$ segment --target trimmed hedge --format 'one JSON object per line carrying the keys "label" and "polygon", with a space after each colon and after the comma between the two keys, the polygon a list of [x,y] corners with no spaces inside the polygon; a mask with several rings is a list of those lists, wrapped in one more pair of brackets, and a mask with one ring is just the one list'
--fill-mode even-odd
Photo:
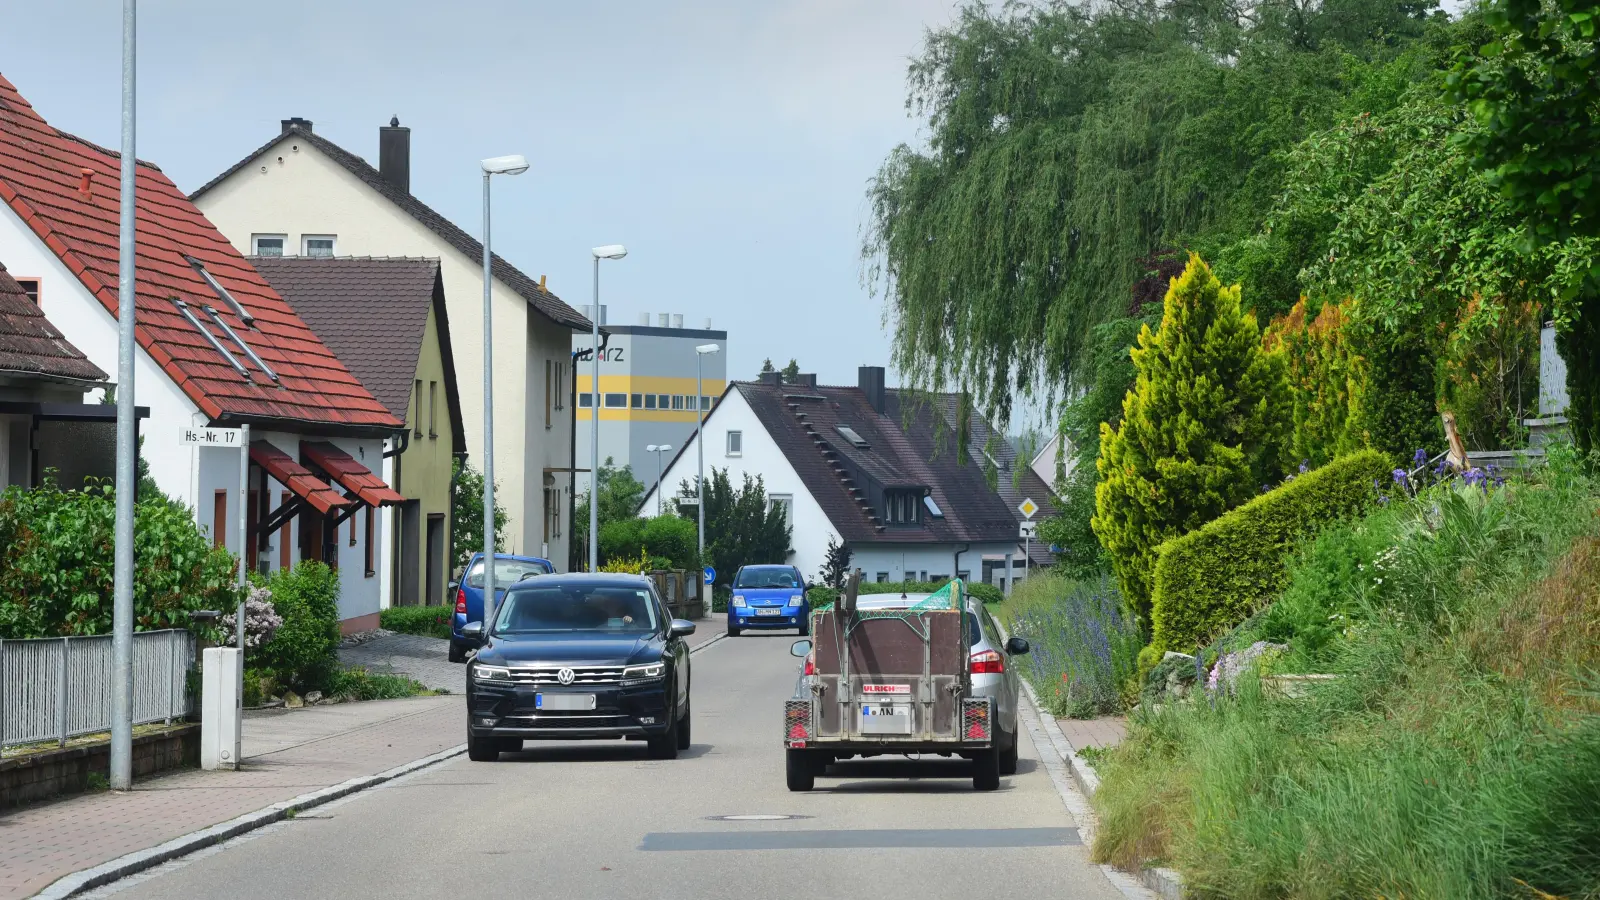
{"label": "trimmed hedge", "polygon": [[382,610],[380,614],[380,626],[384,629],[398,633],[419,635],[440,638],[449,638],[451,620],[454,610],[452,605],[434,606],[400,606]]}
{"label": "trimmed hedge", "polygon": [[1299,542],[1328,523],[1357,516],[1372,506],[1379,496],[1379,485],[1391,483],[1391,461],[1382,453],[1366,450],[1342,457],[1262,495],[1195,530],[1160,545],[1152,600],[1153,640],[1141,655],[1141,663],[1155,661],[1167,650],[1190,652],[1222,631],[1236,625],[1278,595],[1285,586],[1287,557]]}

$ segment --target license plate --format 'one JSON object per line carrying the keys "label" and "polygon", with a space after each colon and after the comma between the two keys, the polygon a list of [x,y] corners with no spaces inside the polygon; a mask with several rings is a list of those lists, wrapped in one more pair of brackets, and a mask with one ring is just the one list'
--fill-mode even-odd
{"label": "license plate", "polygon": [[550,711],[593,711],[596,707],[596,696],[592,694],[548,694],[540,693],[535,696],[535,709]]}
{"label": "license plate", "polygon": [[781,610],[776,608],[760,608],[755,611],[758,616],[777,616],[781,614]]}
{"label": "license plate", "polygon": [[907,705],[872,705],[862,704],[860,732],[872,734],[912,734],[912,722],[911,707]]}

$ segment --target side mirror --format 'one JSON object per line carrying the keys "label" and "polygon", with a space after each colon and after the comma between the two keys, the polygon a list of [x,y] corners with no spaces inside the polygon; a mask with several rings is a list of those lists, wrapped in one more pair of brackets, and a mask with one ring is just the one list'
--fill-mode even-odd
{"label": "side mirror", "polygon": [[791,655],[798,658],[805,658],[811,651],[813,646],[811,640],[801,640],[794,643],[791,647]]}
{"label": "side mirror", "polygon": [[447,584],[447,593],[454,594],[459,588],[459,581],[453,580]]}
{"label": "side mirror", "polygon": [[696,624],[688,620],[678,619],[673,619],[671,623],[670,632],[673,637],[683,637],[695,633],[696,629]]}
{"label": "side mirror", "polygon": [[1020,637],[1014,637],[1009,638],[1005,645],[1006,651],[1012,655],[1021,655],[1028,654],[1031,648],[1027,640]]}
{"label": "side mirror", "polygon": [[476,646],[481,646],[483,642],[483,624],[480,622],[470,622],[463,626],[462,631],[462,636],[467,642]]}

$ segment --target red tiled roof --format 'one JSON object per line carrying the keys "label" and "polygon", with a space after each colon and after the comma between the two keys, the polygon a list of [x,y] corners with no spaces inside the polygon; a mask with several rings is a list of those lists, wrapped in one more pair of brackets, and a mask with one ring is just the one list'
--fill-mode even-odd
{"label": "red tiled roof", "polygon": [[405,498],[390,488],[377,476],[350,455],[331,443],[301,441],[301,452],[306,458],[329,474],[333,480],[357,496],[360,500],[373,507],[403,503]]}
{"label": "red tiled roof", "polygon": [[308,503],[319,513],[326,514],[335,509],[351,506],[353,502],[341,495],[276,446],[265,440],[252,440],[250,448],[250,458],[298,497]]}
{"label": "red tiled roof", "polygon": [[[284,301],[159,169],[141,161],[136,168],[137,226],[137,342],[198,407],[211,418],[312,424],[325,430],[370,431],[404,427],[359,382]],[[0,75],[0,198],[44,241],[114,317],[117,309],[120,155],[57,130],[40,117],[7,79]],[[224,319],[281,379],[275,384],[196,308],[193,312],[252,376],[246,379],[174,306],[173,296],[195,307],[214,306]],[[198,260],[255,319],[248,327],[185,260],[185,256]]]}

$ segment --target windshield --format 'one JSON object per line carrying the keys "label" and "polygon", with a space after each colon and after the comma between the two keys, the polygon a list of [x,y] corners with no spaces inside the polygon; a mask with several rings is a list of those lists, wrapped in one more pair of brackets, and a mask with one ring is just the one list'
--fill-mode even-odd
{"label": "windshield", "polygon": [[800,587],[795,571],[792,567],[746,567],[740,571],[734,586],[738,588],[756,589],[771,588],[775,589]]}
{"label": "windshield", "polygon": [[[542,563],[529,560],[496,559],[494,573],[496,589],[500,591],[517,582],[524,576],[529,574],[544,575],[553,572],[550,567]],[[481,559],[473,565],[466,579],[467,587],[482,589],[484,582],[484,568]]]}
{"label": "windshield", "polygon": [[658,629],[657,606],[648,590],[626,586],[554,586],[520,589],[509,593],[497,616],[494,634],[589,631],[618,634],[654,633]]}

